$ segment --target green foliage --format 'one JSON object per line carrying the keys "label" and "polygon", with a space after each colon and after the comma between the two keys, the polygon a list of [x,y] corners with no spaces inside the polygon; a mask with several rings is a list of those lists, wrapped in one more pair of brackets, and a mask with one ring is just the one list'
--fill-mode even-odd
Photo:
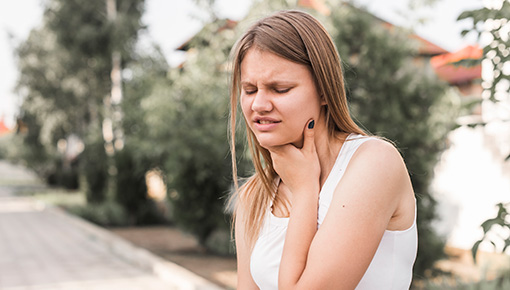
{"label": "green foliage", "polygon": [[[21,133],[26,148],[20,157],[43,177],[60,185],[77,186],[72,182],[76,172],[69,176],[70,169],[79,169],[87,184],[81,185],[87,189],[88,200],[95,203],[103,201],[105,197],[106,187],[109,183],[108,167],[115,163],[106,156],[102,140],[97,140],[102,134],[102,124],[107,115],[103,101],[111,89],[110,75],[112,64],[112,52],[120,52],[124,64],[132,61],[139,30],[143,28],[140,19],[144,9],[144,0],[116,1],[117,15],[114,20],[108,15],[106,0],[78,1],[50,0],[45,2],[43,25],[40,29],[33,30],[28,39],[17,48],[18,64],[21,74],[18,84],[18,91],[23,100],[19,119],[26,131]],[[79,167],[69,167],[69,163],[77,162],[57,151],[57,142],[68,139],[71,135],[76,136],[85,144],[85,151],[78,157]]]}
{"label": "green foliage", "polygon": [[190,44],[189,57],[182,67],[170,71],[167,82],[158,80],[149,96],[141,101],[141,106],[145,114],[143,118],[147,130],[143,132],[144,136],[150,137],[152,149],[157,155],[164,156],[162,167],[168,175],[168,184],[175,223],[183,229],[195,235],[202,244],[206,244],[208,237],[218,228],[228,228],[227,219],[222,212],[231,183],[231,166],[227,133],[228,86],[227,82],[229,75],[225,69],[228,53],[235,40],[234,32],[229,29],[220,30],[226,23],[223,19],[206,25]]}
{"label": "green foliage", "polygon": [[436,216],[435,210],[436,202],[429,189],[434,167],[438,161],[440,153],[446,148],[446,136],[455,126],[455,118],[458,113],[451,95],[447,94],[447,85],[439,81],[428,66],[428,60],[417,60],[416,46],[410,40],[408,34],[400,29],[389,30],[377,24],[372,16],[349,5],[345,5],[332,11],[331,19],[334,29],[333,38],[343,60],[347,90],[352,112],[362,126],[374,133],[394,141],[404,157],[408,168],[417,198],[417,204],[419,241],[418,255],[414,270],[415,276],[422,277],[427,269],[431,268],[436,260],[443,256],[444,241],[436,234],[431,225]]}
{"label": "green foliage", "polygon": [[148,160],[143,160],[141,157],[134,153],[137,149],[126,146],[115,155],[115,160],[118,171],[116,175],[116,184],[115,201],[122,206],[128,218],[129,225],[156,224],[167,222],[165,218],[156,207],[154,201],[149,199],[147,195],[147,189],[145,177],[146,172],[153,168]]}
{"label": "green foliage", "polygon": [[75,207],[82,207],[86,205],[86,200],[84,192],[72,190],[72,191],[66,189],[50,188],[46,188],[43,190],[37,190],[32,189],[26,192],[19,192],[16,194],[24,194],[29,195],[36,199],[41,201],[47,204],[60,207],[64,209],[67,209]]}
{"label": "green foliage", "polygon": [[510,0],[500,0],[501,6],[499,9],[487,8],[483,8],[475,10],[465,11],[459,15],[458,20],[471,20],[472,26],[461,33],[464,36],[470,33],[476,33],[479,40],[483,37],[488,37],[487,44],[483,48],[484,59],[489,60],[492,67],[493,75],[492,79],[484,81],[490,83],[485,87],[490,93],[490,101],[497,101],[503,98],[508,98],[508,94],[510,83],[510,76],[508,72],[505,74],[504,66],[510,62],[510,38],[508,35],[508,30],[502,28],[509,25],[510,5]]}
{"label": "green foliage", "polygon": [[129,221],[128,217],[123,207],[116,203],[112,201],[108,201],[94,205],[90,205],[71,207],[67,208],[68,211],[98,225],[106,227],[125,226],[129,225],[128,221]]}
{"label": "green foliage", "polygon": [[[24,99],[20,109],[21,113],[20,122],[25,130],[19,134],[25,148],[17,152],[17,156],[13,156],[14,159],[21,159],[44,179],[55,173],[61,158],[57,152],[56,143],[66,132],[69,124],[65,118],[61,106],[66,103],[66,98],[59,87],[58,76],[62,70],[58,64],[57,55],[65,59],[66,55],[54,45],[53,34],[43,28],[31,32],[27,40],[17,48],[18,64],[21,73],[17,86]],[[73,122],[73,118],[68,121]]]}
{"label": "green foliage", "polygon": [[476,262],[476,256],[479,247],[481,243],[488,241],[496,248],[496,243],[503,241],[503,247],[500,249],[503,254],[510,245],[510,235],[503,236],[497,235],[491,235],[491,233],[494,229],[508,231],[510,230],[510,215],[507,208],[510,208],[510,203],[497,203],[498,211],[496,217],[487,220],[483,222],[481,226],[483,230],[483,236],[480,240],[476,241],[472,248],[472,255],[475,262]]}
{"label": "green foliage", "polygon": [[0,137],[0,159],[7,159],[7,157],[9,153],[9,143],[12,142],[12,134],[5,134],[1,136]]}
{"label": "green foliage", "polygon": [[97,141],[86,144],[85,149],[81,155],[82,161],[81,167],[83,165],[82,172],[86,181],[86,185],[83,186],[86,193],[87,202],[94,204],[98,204],[103,202],[106,200],[106,196],[108,181],[108,171],[107,156],[104,149],[102,140],[95,140]]}
{"label": "green foliage", "polygon": [[79,188],[79,168],[76,160],[72,160],[74,161],[69,164],[59,164],[54,167],[56,167],[55,171],[48,176],[46,180],[47,184],[53,186],[62,186],[63,188],[75,190]]}
{"label": "green foliage", "polygon": [[115,156],[115,160],[118,170],[116,180],[116,200],[130,212],[134,214],[139,209],[137,208],[147,201],[147,197],[146,193],[147,189],[145,181],[145,172],[151,169],[141,164],[137,164],[137,163],[132,156],[130,147],[126,147],[121,151],[117,152]]}

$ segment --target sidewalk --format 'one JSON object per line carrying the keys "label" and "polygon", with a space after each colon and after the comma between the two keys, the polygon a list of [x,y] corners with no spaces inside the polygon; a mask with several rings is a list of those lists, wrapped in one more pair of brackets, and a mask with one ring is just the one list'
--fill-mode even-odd
{"label": "sidewalk", "polygon": [[[14,196],[17,186],[22,185],[25,177],[26,184],[34,184],[34,179],[28,172],[25,176],[22,169],[0,160],[0,289],[5,290],[32,289],[103,289],[107,290],[126,289],[220,289],[219,287],[181,267],[160,258],[143,249],[137,247],[105,230],[73,216],[57,208],[47,206],[29,197]],[[5,185],[8,176],[18,185]]]}

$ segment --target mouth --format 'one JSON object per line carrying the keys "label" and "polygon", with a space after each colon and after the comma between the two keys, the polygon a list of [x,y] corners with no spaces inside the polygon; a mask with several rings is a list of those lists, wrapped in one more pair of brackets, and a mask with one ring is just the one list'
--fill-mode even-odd
{"label": "mouth", "polygon": [[281,121],[273,118],[265,117],[255,117],[253,121],[255,127],[257,131],[263,132],[267,132],[271,131],[276,128]]}
{"label": "mouth", "polygon": [[279,123],[279,121],[275,121],[263,120],[260,120],[256,121],[256,123],[264,125],[267,124],[272,124]]}
{"label": "mouth", "polygon": [[258,116],[260,117],[255,117],[253,120],[255,123],[263,125],[279,123],[282,122],[277,119],[269,117],[262,117]]}

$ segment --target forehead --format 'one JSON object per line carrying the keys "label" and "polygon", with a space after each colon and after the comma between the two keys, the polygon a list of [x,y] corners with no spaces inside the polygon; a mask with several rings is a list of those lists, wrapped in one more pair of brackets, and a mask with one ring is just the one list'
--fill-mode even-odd
{"label": "forehead", "polygon": [[288,60],[273,53],[256,48],[250,48],[247,52],[241,63],[241,82],[255,82],[263,81],[261,82],[278,81],[299,81],[307,78],[311,78],[311,74],[307,66]]}

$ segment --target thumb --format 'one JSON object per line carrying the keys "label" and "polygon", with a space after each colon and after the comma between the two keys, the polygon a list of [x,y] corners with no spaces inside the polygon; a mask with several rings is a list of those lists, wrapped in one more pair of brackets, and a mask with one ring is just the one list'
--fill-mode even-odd
{"label": "thumb", "polygon": [[313,120],[311,120],[308,124],[304,132],[304,138],[303,145],[303,149],[309,150],[313,150],[315,149],[314,134],[314,129],[315,121]]}

